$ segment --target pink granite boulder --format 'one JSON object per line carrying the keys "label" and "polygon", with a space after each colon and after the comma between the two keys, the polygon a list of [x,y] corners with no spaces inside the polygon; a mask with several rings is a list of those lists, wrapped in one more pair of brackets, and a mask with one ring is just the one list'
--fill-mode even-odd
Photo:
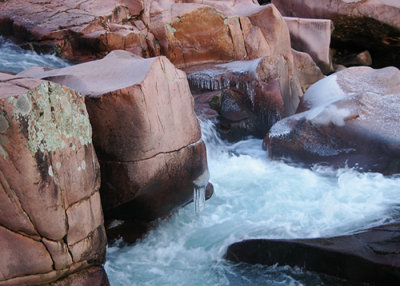
{"label": "pink granite boulder", "polygon": [[83,97],[71,89],[46,81],[3,74],[0,74],[0,236],[0,285],[28,285],[48,283],[93,265],[101,265],[104,261],[106,238],[103,223],[103,217],[99,194],[100,178],[99,164],[92,144],[92,132]]}
{"label": "pink granite boulder", "polygon": [[[192,200],[194,187],[205,187],[208,182],[208,173],[204,141],[202,141],[199,123],[194,113],[192,97],[185,73],[175,68],[167,58],[163,57],[143,59],[125,51],[114,51],[104,59],[38,74],[35,76],[65,85],[78,91],[84,95],[93,131],[93,140],[101,166],[102,178],[101,195],[105,212],[120,217],[129,218],[152,219],[169,214],[173,210]],[[200,182],[196,179],[203,178]]]}

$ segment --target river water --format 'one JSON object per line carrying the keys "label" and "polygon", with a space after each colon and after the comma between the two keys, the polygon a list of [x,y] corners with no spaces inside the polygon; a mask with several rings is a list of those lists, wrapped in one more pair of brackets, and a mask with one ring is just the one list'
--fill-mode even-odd
{"label": "river water", "polygon": [[[119,241],[108,247],[105,268],[112,285],[288,285],[342,285],[340,280],[285,266],[264,266],[234,265],[222,259],[227,247],[231,243],[248,238],[306,238],[346,234],[385,223],[400,221],[400,176],[386,177],[376,173],[361,173],[351,169],[332,170],[326,167],[315,167],[311,170],[268,160],[266,152],[261,149],[261,140],[251,138],[234,144],[220,140],[211,121],[201,122],[203,137],[207,146],[210,181],[214,184],[215,192],[212,198],[206,202],[204,209],[199,213],[195,212],[193,203],[187,206],[168,218],[155,222],[154,227],[143,239],[131,246],[124,246]],[[24,51],[0,38],[0,70],[16,72],[33,65],[63,66],[68,64],[52,56],[46,56]]]}

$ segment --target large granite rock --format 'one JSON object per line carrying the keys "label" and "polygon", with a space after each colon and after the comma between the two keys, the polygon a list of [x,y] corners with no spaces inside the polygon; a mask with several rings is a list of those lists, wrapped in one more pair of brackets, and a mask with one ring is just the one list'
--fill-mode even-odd
{"label": "large granite rock", "polygon": [[276,56],[264,57],[249,61],[239,61],[223,64],[195,66],[186,70],[190,85],[197,90],[210,91],[221,91],[217,97],[219,101],[214,108],[218,110],[221,128],[225,130],[226,136],[232,139],[236,139],[246,136],[251,135],[263,138],[273,124],[284,117],[294,114],[297,108],[302,92],[301,86],[296,73],[293,56],[290,54],[286,56]]}
{"label": "large granite rock", "polygon": [[398,0],[328,0],[324,1],[314,0],[272,0],[273,3],[283,15],[293,17],[307,18],[330,19],[334,22],[335,29],[332,35],[332,46],[342,53],[357,53],[367,50],[371,52],[374,67],[382,67],[392,65],[400,67],[400,5]]}
{"label": "large granite rock", "polygon": [[93,130],[93,141],[101,164],[102,180],[101,193],[105,214],[112,212],[116,217],[131,218],[152,219],[169,214],[174,209],[193,199],[193,188],[204,187],[208,184],[208,173],[205,148],[198,121],[193,111],[193,100],[185,73],[175,68],[167,58],[163,57],[144,59],[124,51],[114,51],[101,60],[41,73],[36,73],[36,77],[44,78],[70,87],[85,95],[86,103]]}
{"label": "large granite rock", "polygon": [[290,54],[290,37],[285,22],[276,8],[272,5],[261,6],[255,1],[194,1],[166,0],[131,1],[123,0],[101,1],[90,0],[78,4],[74,1],[33,1],[9,0],[0,3],[0,34],[14,37],[27,47],[33,47],[46,52],[55,52],[63,57],[78,60],[85,60],[102,57],[112,50],[123,49],[145,57],[164,54],[178,67],[207,62],[225,62],[235,60],[254,59],[262,56]]}
{"label": "large granite rock", "polygon": [[[177,67],[187,67],[194,64],[225,62],[236,60],[254,59],[264,56],[290,54],[290,38],[287,26],[281,15],[273,5],[261,6],[257,4],[238,4],[226,9],[221,9],[222,2],[212,6],[194,3],[159,3],[155,1],[145,9],[146,21],[151,31],[160,44],[161,53],[167,56]],[[208,3],[212,1],[204,1]]]}
{"label": "large granite rock", "polygon": [[376,171],[386,173],[395,173],[400,171],[400,139],[398,131],[400,127],[398,117],[400,106],[400,71],[393,67],[377,70],[367,67],[352,67],[344,70],[319,81],[308,89],[299,108],[306,111],[281,120],[274,125],[264,140],[264,145],[272,158],[288,158],[308,165],[316,163],[324,163],[336,167],[356,167],[365,171]]}
{"label": "large granite rock", "polygon": [[0,73],[0,264],[0,285],[26,285],[47,283],[93,265],[101,265],[104,261],[106,241],[99,191],[100,181],[99,165],[91,140],[92,132],[83,97],[69,88],[45,81]]}
{"label": "large granite rock", "polygon": [[143,0],[120,0],[102,1],[92,0],[80,2],[70,0],[66,1],[34,1],[9,0],[0,2],[0,34],[13,37],[24,46],[34,48],[39,51],[54,52],[63,57],[75,60],[86,60],[104,56],[110,51],[116,49],[125,49],[144,56],[155,53],[151,42],[152,36],[147,30],[144,24],[140,19],[140,15],[143,8]]}
{"label": "large granite rock", "polygon": [[348,283],[368,283],[368,285],[399,285],[400,281],[400,224],[394,224],[377,227],[357,234],[327,238],[281,240],[262,239],[246,240],[232,244],[228,248],[225,258],[234,262],[243,262],[254,264],[276,265],[274,264],[297,266],[309,270],[323,273],[346,279]]}

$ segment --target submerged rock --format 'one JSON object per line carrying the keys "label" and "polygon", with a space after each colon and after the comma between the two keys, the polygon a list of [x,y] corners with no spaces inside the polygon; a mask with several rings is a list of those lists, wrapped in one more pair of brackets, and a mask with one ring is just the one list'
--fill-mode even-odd
{"label": "submerged rock", "polygon": [[268,149],[270,156],[275,159],[284,158],[307,164],[324,163],[336,167],[356,167],[365,171],[377,171],[387,174],[400,172],[400,139],[398,131],[400,127],[398,117],[400,106],[400,71],[393,67],[377,70],[367,67],[352,67],[344,70],[319,81],[308,89],[303,98],[301,109],[306,111],[281,120],[274,125],[264,140],[264,147]]}
{"label": "submerged rock", "polygon": [[71,89],[46,81],[0,73],[0,239],[0,285],[27,285],[48,283],[93,265],[101,265],[104,261],[106,241],[99,191],[100,181],[100,173],[98,161],[92,144],[92,132],[83,97]]}
{"label": "submerged rock", "polygon": [[336,237],[309,239],[293,239],[289,240],[277,239],[262,239],[246,240],[232,244],[228,247],[225,258],[234,262],[243,262],[253,264],[275,265],[276,264],[294,266],[343,278],[354,283],[367,283],[373,285],[398,285],[400,281],[400,224],[393,224],[378,227],[356,234]]}
{"label": "submerged rock", "polygon": [[201,175],[208,174],[205,145],[201,138],[200,126],[193,109],[193,100],[185,73],[175,68],[167,58],[163,57],[144,59],[125,51],[114,51],[101,60],[37,74],[37,77],[44,78],[65,85],[84,94],[89,115],[93,128],[93,141],[101,164],[102,180],[101,192],[103,205],[106,215],[121,218],[129,218],[152,219],[169,214],[172,210],[192,200],[195,183],[199,177],[203,178],[202,182],[196,183],[198,187],[206,187],[209,177]]}

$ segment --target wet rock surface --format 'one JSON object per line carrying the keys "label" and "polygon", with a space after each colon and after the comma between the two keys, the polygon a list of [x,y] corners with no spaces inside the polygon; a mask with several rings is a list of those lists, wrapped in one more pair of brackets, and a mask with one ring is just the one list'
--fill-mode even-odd
{"label": "wet rock surface", "polygon": [[299,109],[308,111],[296,114],[280,121],[273,126],[264,140],[264,145],[273,159],[284,158],[308,165],[319,163],[337,167],[355,167],[364,171],[375,171],[387,174],[399,172],[400,140],[397,131],[399,127],[398,114],[400,98],[399,82],[400,78],[400,71],[393,67],[376,70],[366,67],[353,67],[334,74],[314,84],[306,93]]}
{"label": "wet rock surface", "polygon": [[250,135],[262,138],[273,124],[282,118],[295,112],[302,93],[301,86],[296,73],[293,56],[289,53],[288,57],[280,56],[273,56],[260,58],[250,61],[237,61],[225,64],[195,66],[186,70],[190,84],[197,94],[203,92],[210,95],[212,91],[219,91],[209,102],[219,114],[219,130],[224,133],[224,137],[234,141]]}
{"label": "wet rock surface", "polygon": [[91,141],[91,128],[83,97],[72,90],[56,84],[36,79],[20,77],[1,73],[0,78],[0,246],[0,285],[7,285],[48,283],[68,274],[80,271],[91,265],[99,265],[104,262],[106,239],[99,193],[100,179],[99,164]]}
{"label": "wet rock surface", "polygon": [[[125,51],[114,51],[104,59],[61,69],[39,73],[35,77],[44,78],[70,87],[85,95],[86,103],[93,128],[93,141],[101,164],[102,180],[101,192],[104,209],[107,215],[120,218],[129,218],[152,219],[169,214],[174,209],[190,201],[193,197],[194,181],[203,174],[207,173],[207,166],[205,146],[201,138],[200,126],[193,110],[193,100],[185,74],[176,68],[164,57],[144,59]],[[203,183],[204,188],[208,182],[208,176]]]}
{"label": "wet rock surface", "polygon": [[243,262],[253,264],[258,264],[275,265],[273,264],[296,266],[309,270],[323,273],[343,278],[354,283],[367,283],[371,285],[398,285],[400,281],[400,224],[392,224],[373,228],[357,234],[326,238],[281,240],[276,239],[262,239],[246,240],[232,244],[228,247],[225,258],[233,262]]}

